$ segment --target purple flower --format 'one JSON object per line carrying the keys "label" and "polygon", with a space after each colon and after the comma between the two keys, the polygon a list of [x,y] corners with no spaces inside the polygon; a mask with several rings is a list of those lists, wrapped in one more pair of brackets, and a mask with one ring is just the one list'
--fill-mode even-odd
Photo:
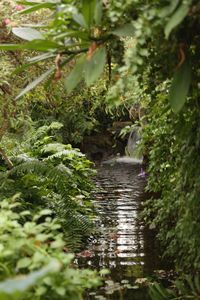
{"label": "purple flower", "polygon": [[138,177],[145,178],[146,177],[146,173],[141,167],[141,170],[139,174],[138,173]]}

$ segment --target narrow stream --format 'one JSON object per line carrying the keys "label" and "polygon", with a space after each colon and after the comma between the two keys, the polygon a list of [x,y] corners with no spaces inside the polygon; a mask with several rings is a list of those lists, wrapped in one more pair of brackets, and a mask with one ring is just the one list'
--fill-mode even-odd
{"label": "narrow stream", "polygon": [[138,217],[141,202],[144,198],[144,194],[145,178],[138,176],[141,170],[141,166],[133,161],[129,159],[124,161],[103,164],[99,169],[95,180],[98,190],[95,194],[95,205],[97,212],[97,217],[96,224],[99,229],[99,234],[88,243],[86,250],[81,253],[78,259],[78,263],[80,267],[89,267],[98,270],[104,268],[110,269],[110,273],[104,287],[102,287],[97,291],[89,293],[85,296],[85,300],[99,299],[126,300],[142,299],[144,300],[149,299],[145,288],[141,289],[137,289],[137,285],[135,283],[135,279],[139,277],[143,278],[152,274],[153,270],[157,267],[158,260],[154,248],[153,241],[149,233],[145,232],[143,226]]}

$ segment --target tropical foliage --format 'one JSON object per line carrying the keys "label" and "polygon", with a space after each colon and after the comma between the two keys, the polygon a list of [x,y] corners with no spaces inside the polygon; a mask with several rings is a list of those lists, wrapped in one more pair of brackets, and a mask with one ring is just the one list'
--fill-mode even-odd
{"label": "tropical foliage", "polygon": [[[10,145],[10,154],[15,150],[14,156],[10,156],[5,161],[0,174],[1,178],[1,184],[0,189],[1,197],[10,197],[16,193],[20,193],[21,201],[26,208],[34,211],[40,207],[52,209],[52,210],[59,220],[64,232],[64,234],[70,246],[76,245],[80,238],[88,234],[89,227],[91,229],[92,224],[86,216],[89,215],[89,211],[91,207],[89,199],[89,193],[92,189],[92,185],[89,179],[93,172],[91,169],[91,164],[78,149],[72,149],[71,145],[65,145],[58,142],[58,133],[57,135],[57,141],[55,137],[57,131],[62,127],[62,124],[54,122],[48,126],[45,125],[34,132],[29,132],[23,144],[22,140],[18,151],[16,151],[16,144]],[[3,148],[7,147],[9,141],[5,139],[2,142]],[[6,165],[8,159],[10,163]]]}
{"label": "tropical foliage", "polygon": [[[40,115],[45,110],[33,96],[35,87],[46,80],[47,91],[51,94],[57,82],[57,89],[46,111],[53,107],[60,107],[52,118],[62,120],[69,116],[67,139],[78,143],[82,141],[82,136],[94,130],[97,123],[106,116],[105,111],[113,114],[122,112],[124,108],[132,114],[133,109],[138,110],[138,123],[142,128],[143,139],[141,145],[148,174],[147,190],[153,197],[145,203],[143,218],[157,233],[166,255],[172,259],[179,274],[188,273],[197,286],[198,280],[194,281],[200,268],[199,209],[199,151],[200,147],[199,122],[199,81],[200,77],[199,44],[200,7],[198,0],[179,0],[149,1],[127,0],[121,4],[115,1],[86,0],[78,1],[46,0],[20,0],[16,24],[4,20],[4,30],[9,25],[13,35],[11,41],[4,37],[0,50],[11,51],[16,56],[16,51],[24,51],[25,56],[15,72],[22,72],[16,91],[22,86],[25,69],[34,70],[30,80],[25,81],[24,86],[14,100],[9,91],[9,85],[5,77],[1,83],[1,100],[2,104],[0,138],[4,135],[3,145],[0,150],[3,159],[1,176],[3,184],[1,188],[2,196],[10,197],[13,191],[21,192],[22,201],[30,210],[33,203],[41,207],[47,206],[52,209],[64,228],[63,212],[71,216],[73,231],[65,231],[69,236],[74,233],[75,224],[85,224],[85,207],[81,205],[83,196],[87,199],[90,186],[87,180],[90,164],[79,152],[46,134],[38,138],[32,137],[26,146],[15,152],[13,156],[5,153],[6,131],[20,133],[28,116],[44,125],[44,118],[37,119],[38,106]],[[47,12],[49,18],[36,25],[34,19],[30,25],[19,23],[18,17],[42,12]],[[165,296],[161,287],[156,286],[153,295],[159,299],[177,296],[172,292]],[[66,116],[63,109],[64,98],[60,99],[64,93],[70,100]],[[48,93],[41,87],[38,91],[39,99],[46,99]],[[13,126],[21,112],[23,125]],[[94,109],[92,114],[84,115],[85,110],[84,106]],[[75,137],[70,131],[71,124],[75,125]],[[178,288],[185,298],[184,293],[190,297],[191,293]],[[96,118],[97,110],[101,109],[101,118]],[[76,114],[80,102],[82,109]],[[23,114],[24,107],[29,109],[27,113]],[[93,95],[96,101],[91,105]],[[61,88],[60,78],[64,84]],[[80,98],[80,90],[84,96]],[[10,68],[4,68],[8,73]],[[85,125],[79,126],[79,121]],[[98,93],[94,93],[95,86]]]}
{"label": "tropical foliage", "polygon": [[[48,209],[40,210],[32,214],[29,210],[24,210],[21,202],[20,195],[17,195],[10,199],[1,200],[0,205],[1,209],[0,214],[1,221],[0,228],[0,293],[1,299],[70,299],[79,300],[84,290],[98,285],[100,282],[95,272],[88,270],[75,270],[70,265],[74,255],[68,253],[59,222],[60,221],[53,217],[53,212]],[[17,276],[13,279],[7,279],[14,276]]]}

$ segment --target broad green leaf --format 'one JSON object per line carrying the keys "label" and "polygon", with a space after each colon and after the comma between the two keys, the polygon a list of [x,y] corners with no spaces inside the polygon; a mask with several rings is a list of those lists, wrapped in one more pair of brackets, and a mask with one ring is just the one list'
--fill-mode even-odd
{"label": "broad green leaf", "polygon": [[182,108],[186,100],[190,85],[191,79],[191,67],[190,63],[187,59],[178,70],[175,74],[170,90],[169,98],[172,109],[175,113],[178,113]]}
{"label": "broad green leaf", "polygon": [[31,263],[31,259],[27,257],[23,257],[25,258],[22,258],[18,261],[17,266],[18,269],[24,268],[28,267]]}
{"label": "broad green leaf", "polygon": [[[39,3],[41,4],[37,4],[27,8],[21,11],[20,11],[17,13],[15,14],[28,14],[44,8],[46,8],[50,9],[55,7],[56,6],[52,3]],[[30,3],[29,4],[30,6]]]}
{"label": "broad green leaf", "polygon": [[84,71],[84,75],[87,86],[91,85],[94,82],[99,78],[102,73],[103,72],[106,61],[106,51],[105,47],[102,47],[97,49],[90,59],[86,61]]}
{"label": "broad green leaf", "polygon": [[98,25],[100,25],[102,21],[103,9],[102,5],[102,1],[98,0],[96,1],[96,5],[94,15],[95,24]]}
{"label": "broad green leaf", "polygon": [[43,51],[54,50],[60,48],[60,46],[56,43],[46,40],[33,40],[28,43],[22,44],[0,44],[0,50],[11,51],[20,50],[24,50],[24,49],[28,50]]}
{"label": "broad green leaf", "polygon": [[129,37],[133,37],[135,32],[135,30],[132,24],[126,24],[112,31],[111,33],[120,37],[124,37],[128,36]]}
{"label": "broad green leaf", "polygon": [[87,25],[89,27],[91,26],[94,16],[95,9],[96,5],[96,0],[82,0],[82,14]]}
{"label": "broad green leaf", "polygon": [[[13,279],[9,279],[2,282],[0,282],[0,299],[19,299],[20,294],[22,293],[32,286],[37,283],[38,280],[42,278],[49,273],[54,272],[58,272],[60,268],[60,264],[55,260],[56,261],[53,261],[47,266],[37,271],[32,272],[27,275],[17,277]],[[11,294],[14,297],[10,298]]]}
{"label": "broad green leaf", "polygon": [[82,14],[78,13],[73,15],[73,19],[76,23],[85,28],[87,28],[87,25],[84,18]]}
{"label": "broad green leaf", "polygon": [[44,39],[44,37],[40,32],[35,29],[31,28],[19,27],[14,27],[12,30],[13,33],[17,36],[25,40],[31,41],[37,39],[42,39],[40,40]]}
{"label": "broad green leaf", "polygon": [[178,8],[172,16],[168,22],[166,26],[164,31],[165,33],[165,37],[168,38],[171,32],[174,28],[180,24],[187,15],[189,11],[190,7],[190,3],[189,1],[186,3],[184,3],[178,7]]}
{"label": "broad green leaf", "polygon": [[80,83],[83,78],[83,74],[84,66],[86,58],[85,55],[82,55],[77,61],[75,66],[68,76],[64,81],[64,85],[68,93],[69,93]]}
{"label": "broad green leaf", "polygon": [[65,247],[65,242],[62,240],[58,240],[51,242],[51,248],[54,248],[55,249],[57,248],[60,249],[58,248],[63,249],[64,245]]}
{"label": "broad green leaf", "polygon": [[169,5],[165,7],[160,10],[159,15],[160,18],[164,18],[172,14],[177,7],[180,1],[181,0],[175,0],[171,1]]}
{"label": "broad green leaf", "polygon": [[0,44],[0,50],[11,51],[20,50],[27,49],[27,44]]}
{"label": "broad green leaf", "polygon": [[60,47],[57,43],[47,40],[33,40],[26,44],[27,45],[27,49],[42,51],[54,50],[60,48]]}
{"label": "broad green leaf", "polygon": [[54,66],[32,82],[25,87],[16,98],[16,100],[18,99],[28,92],[33,89],[39,84],[43,81],[55,70],[55,66]]}

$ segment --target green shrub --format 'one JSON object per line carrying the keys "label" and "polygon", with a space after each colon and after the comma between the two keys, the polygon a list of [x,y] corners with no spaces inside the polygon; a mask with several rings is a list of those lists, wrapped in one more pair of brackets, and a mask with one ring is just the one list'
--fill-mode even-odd
{"label": "green shrub", "polygon": [[167,93],[158,90],[154,96],[155,101],[151,103],[151,107],[148,113],[148,122],[143,130],[143,148],[148,158],[148,191],[157,196],[146,203],[144,212],[145,220],[150,222],[152,228],[156,228],[158,232],[158,236],[165,250],[165,254],[169,255],[173,259],[178,270],[193,273],[199,269],[200,261],[199,246],[200,248],[199,232],[200,228],[199,224],[199,181],[200,175],[198,166],[199,164],[199,147],[200,143],[199,120],[199,111],[192,102],[188,102],[184,109],[177,115],[172,112],[167,102]]}
{"label": "green shrub", "polygon": [[[80,270],[73,268],[71,262],[74,256],[68,253],[64,239],[60,229],[61,226],[56,218],[52,217],[53,213],[47,209],[38,211],[32,215],[30,211],[21,209],[22,204],[19,195],[17,195],[11,199],[6,199],[0,202],[0,281],[17,276],[14,280],[10,280],[0,284],[0,291],[1,299],[14,299],[10,295],[9,298],[2,298],[2,297],[13,293],[19,296],[20,300],[27,299],[41,299],[45,300],[48,299],[57,300],[64,299],[77,300],[82,299],[81,295],[86,288],[90,288],[99,285],[100,282],[95,272],[88,270]],[[32,285],[26,292],[23,290]]]}
{"label": "green shrub", "polygon": [[0,173],[1,181],[0,192],[2,197],[9,197],[16,193],[20,193],[20,197],[23,204],[29,210],[34,211],[40,208],[50,208],[59,220],[69,246],[78,246],[81,238],[84,238],[92,227],[92,223],[90,220],[91,209],[90,196],[90,192],[93,186],[91,183],[90,178],[94,172],[91,168],[91,164],[78,149],[74,149],[69,145],[65,145],[59,142],[59,133],[56,141],[56,133],[62,125],[55,122],[50,125],[41,127],[34,133],[30,134],[29,140],[26,140],[18,150],[19,155],[9,156],[14,166],[10,169],[5,169]]}

